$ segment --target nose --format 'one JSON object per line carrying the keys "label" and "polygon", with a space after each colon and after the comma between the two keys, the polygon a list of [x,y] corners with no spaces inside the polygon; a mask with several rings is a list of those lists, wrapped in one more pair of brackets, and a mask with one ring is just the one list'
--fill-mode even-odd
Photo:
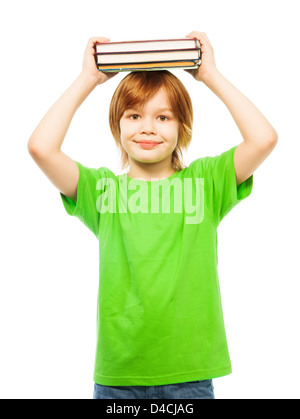
{"label": "nose", "polygon": [[155,125],[155,121],[151,118],[143,118],[141,121],[140,130],[140,134],[149,134],[147,135],[153,134],[157,134],[157,130]]}

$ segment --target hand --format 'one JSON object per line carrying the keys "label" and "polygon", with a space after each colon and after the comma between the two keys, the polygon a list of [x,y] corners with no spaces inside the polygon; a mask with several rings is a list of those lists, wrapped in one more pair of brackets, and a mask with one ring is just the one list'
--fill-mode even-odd
{"label": "hand", "polygon": [[94,55],[95,51],[94,46],[96,42],[105,43],[109,42],[110,40],[109,38],[99,37],[94,37],[89,39],[84,55],[83,63],[82,68],[82,73],[86,75],[91,78],[96,85],[101,84],[105,82],[119,73],[117,72],[103,72],[99,71],[96,64]]}
{"label": "hand", "polygon": [[186,34],[186,38],[191,38],[195,39],[195,38],[199,40],[201,47],[201,63],[198,69],[188,70],[187,68],[185,71],[189,72],[196,80],[204,82],[206,77],[212,72],[216,70],[216,64],[215,62],[213,48],[207,36],[204,32],[198,32],[194,31],[187,35]]}

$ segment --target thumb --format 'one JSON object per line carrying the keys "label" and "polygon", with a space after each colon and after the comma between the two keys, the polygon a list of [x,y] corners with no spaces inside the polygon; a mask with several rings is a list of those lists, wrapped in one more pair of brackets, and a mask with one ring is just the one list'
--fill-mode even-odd
{"label": "thumb", "polygon": [[195,70],[189,69],[185,69],[183,70],[189,73],[189,74],[193,75]]}
{"label": "thumb", "polygon": [[120,73],[118,72],[108,72],[107,74],[109,78],[111,78],[117,75],[118,74]]}

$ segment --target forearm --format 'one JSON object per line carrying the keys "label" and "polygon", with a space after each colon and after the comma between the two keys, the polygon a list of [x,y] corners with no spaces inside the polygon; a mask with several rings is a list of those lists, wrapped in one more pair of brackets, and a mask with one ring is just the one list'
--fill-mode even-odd
{"label": "forearm", "polygon": [[54,104],[49,110],[40,122],[32,134],[28,142],[28,148],[33,151],[44,155],[56,151],[60,150],[66,134],[75,113],[86,98],[96,86],[94,80],[81,73],[78,77]]}
{"label": "forearm", "polygon": [[254,144],[258,146],[262,146],[271,144],[277,141],[277,133],[268,121],[250,100],[235,87],[216,69],[216,70],[207,75],[203,81],[222,101],[227,107],[240,131],[245,142]]}

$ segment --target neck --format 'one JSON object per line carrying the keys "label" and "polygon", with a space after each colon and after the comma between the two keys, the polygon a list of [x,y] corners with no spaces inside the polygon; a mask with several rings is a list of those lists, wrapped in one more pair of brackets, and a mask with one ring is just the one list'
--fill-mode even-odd
{"label": "neck", "polygon": [[171,165],[170,161],[166,162],[148,163],[143,163],[136,161],[132,162],[131,160],[130,164],[130,168],[127,175],[131,178],[150,181],[155,179],[157,180],[167,178],[173,175],[176,171]]}

